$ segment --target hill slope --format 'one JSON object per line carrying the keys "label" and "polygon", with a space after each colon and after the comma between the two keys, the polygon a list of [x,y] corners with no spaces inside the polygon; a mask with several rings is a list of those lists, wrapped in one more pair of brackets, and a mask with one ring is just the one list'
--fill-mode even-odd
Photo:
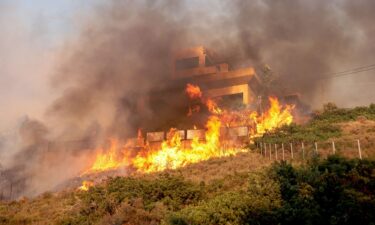
{"label": "hill slope", "polygon": [[[55,193],[46,193],[34,199],[21,199],[17,201],[0,203],[0,224],[126,224],[298,224],[367,224],[375,222],[373,212],[375,208],[375,163],[374,158],[375,130],[375,106],[345,111],[332,107],[314,117],[312,121],[304,125],[292,125],[267,134],[256,141],[269,144],[293,143],[295,153],[294,160],[286,148],[286,159],[293,164],[283,162],[275,162],[275,151],[271,157],[259,154],[261,150],[252,145],[248,152],[225,158],[213,159],[174,170],[151,174],[130,173],[125,177],[108,178],[86,191],[81,191],[74,187]],[[361,139],[364,160],[358,160],[356,140]],[[306,153],[314,151],[313,142],[318,142],[320,158],[313,154]],[[301,142],[305,142],[306,158],[302,161]],[[332,157],[332,141],[336,142],[337,154]],[[336,155],[346,156],[341,158]]]}

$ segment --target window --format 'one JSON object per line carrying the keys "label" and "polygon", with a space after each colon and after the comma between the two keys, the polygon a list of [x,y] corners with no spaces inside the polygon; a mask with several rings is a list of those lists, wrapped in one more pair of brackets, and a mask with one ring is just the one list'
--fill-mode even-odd
{"label": "window", "polygon": [[176,60],[176,70],[183,70],[188,69],[195,68],[199,66],[199,57],[191,57],[193,58],[188,58]]}

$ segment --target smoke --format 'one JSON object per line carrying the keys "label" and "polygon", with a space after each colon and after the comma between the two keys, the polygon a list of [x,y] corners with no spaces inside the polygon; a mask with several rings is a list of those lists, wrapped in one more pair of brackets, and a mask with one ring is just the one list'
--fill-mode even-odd
{"label": "smoke", "polygon": [[[67,42],[58,58],[57,68],[51,75],[53,95],[59,95],[48,107],[43,122],[28,120],[21,126],[21,133],[16,156],[17,162],[8,166],[7,171],[17,171],[16,176],[25,179],[23,190],[20,194],[36,194],[51,188],[56,184],[78,173],[83,166],[91,147],[102,144],[110,137],[125,137],[134,136],[138,127],[153,129],[169,126],[174,126],[178,116],[187,114],[181,104],[184,100],[184,92],[179,90],[172,93],[166,93],[157,103],[159,107],[149,107],[154,93],[164,91],[168,85],[170,74],[171,53],[179,49],[200,45],[206,46],[219,54],[222,60],[230,63],[234,66],[254,66],[258,68],[267,63],[280,78],[280,87],[287,92],[300,92],[307,101],[320,105],[327,97],[320,97],[322,86],[334,94],[330,98],[339,99],[331,79],[322,80],[334,72],[344,70],[353,66],[370,64],[374,56],[375,45],[371,38],[375,32],[373,21],[375,5],[374,1],[324,0],[311,1],[295,0],[277,1],[266,0],[248,1],[239,0],[229,1],[167,1],[111,1],[98,7],[83,23],[78,37],[73,41]],[[84,140],[85,144],[68,147],[71,140]],[[366,81],[374,82],[375,76],[368,77]],[[370,96],[368,93],[361,91],[362,96]]]}
{"label": "smoke", "polygon": [[[140,103],[140,99],[156,90],[161,90],[167,85],[170,75],[171,52],[185,47],[204,45],[218,52],[222,59],[234,65],[252,65],[258,68],[265,64],[269,65],[280,78],[280,85],[288,92],[300,92],[310,103],[317,98],[317,89],[321,88],[323,78],[336,71],[342,69],[350,62],[362,62],[372,56],[370,49],[375,47],[369,38],[373,31],[371,24],[371,1],[358,3],[350,1],[291,1],[277,2],[265,0],[252,2],[238,0],[236,1],[211,2],[201,5],[197,2],[143,1],[135,3],[129,1],[115,2],[99,9],[93,20],[84,28],[80,41],[67,51],[65,61],[61,67],[61,72],[55,76],[55,83],[58,88],[62,88],[65,92],[50,108],[49,113],[68,124],[66,132],[71,133],[72,125],[76,130],[85,129],[91,123],[99,123],[103,129],[104,136],[113,135],[125,136],[144,125],[158,127],[162,121],[171,120],[171,116],[178,113],[164,110],[162,106],[169,108],[179,103],[182,97],[178,94],[161,101],[157,113],[148,107],[148,102]],[[324,86],[329,88],[331,80],[325,80]],[[362,8],[367,8],[364,14],[360,13]]]}
{"label": "smoke", "polygon": [[[358,66],[373,64],[374,60],[373,50],[375,45],[371,40],[374,30],[371,24],[374,18],[374,1],[348,1],[342,0],[328,1],[288,1],[272,1],[268,0],[256,1],[243,1],[239,0],[232,3],[227,2],[227,17],[223,17],[226,25],[222,28],[226,33],[235,35],[218,35],[222,40],[221,44],[226,49],[230,49],[235,61],[239,62],[243,59],[258,67],[263,64],[268,64],[281,79],[281,86],[289,92],[300,92],[306,101],[315,106],[320,106],[325,101],[330,100],[344,102],[346,106],[357,104],[356,100],[341,96],[343,92],[363,98],[362,105],[375,100],[369,92],[358,91],[362,88],[358,86],[348,90],[338,89],[335,85],[339,80],[327,79],[331,74]],[[359,82],[358,78],[342,81],[340,87]],[[374,76],[368,73],[361,77],[363,81],[375,80]]]}

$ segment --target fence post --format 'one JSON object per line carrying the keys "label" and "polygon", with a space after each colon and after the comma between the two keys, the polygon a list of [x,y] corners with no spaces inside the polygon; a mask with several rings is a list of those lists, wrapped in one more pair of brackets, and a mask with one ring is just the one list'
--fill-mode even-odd
{"label": "fence post", "polygon": [[285,160],[284,151],[284,144],[282,142],[282,156],[283,162]]}
{"label": "fence post", "polygon": [[303,161],[305,159],[305,155],[304,142],[302,142],[302,155]]}
{"label": "fence post", "polygon": [[272,150],[271,143],[269,143],[269,155],[271,161],[272,159]]}
{"label": "fence post", "polygon": [[12,194],[13,190],[13,184],[11,181],[10,186],[10,190],[9,199],[12,200],[12,196],[13,192]]}
{"label": "fence post", "polygon": [[362,155],[361,150],[360,141],[358,138],[357,142],[358,146],[359,157],[362,161]]}
{"label": "fence post", "polygon": [[315,142],[315,153],[318,154],[318,149],[317,142]]}
{"label": "fence post", "polygon": [[293,153],[293,148],[292,143],[290,143],[291,155],[292,160],[294,158]]}
{"label": "fence post", "polygon": [[264,147],[264,155],[266,158],[267,154],[266,156],[267,152],[267,147],[266,143],[263,143]]}
{"label": "fence post", "polygon": [[278,153],[277,148],[277,144],[275,144],[275,156],[276,162],[278,159]]}
{"label": "fence post", "polygon": [[262,143],[258,143],[260,144],[260,154],[263,155],[263,147]]}
{"label": "fence post", "polygon": [[332,143],[333,154],[335,154],[336,150],[335,148],[335,144],[333,140]]}

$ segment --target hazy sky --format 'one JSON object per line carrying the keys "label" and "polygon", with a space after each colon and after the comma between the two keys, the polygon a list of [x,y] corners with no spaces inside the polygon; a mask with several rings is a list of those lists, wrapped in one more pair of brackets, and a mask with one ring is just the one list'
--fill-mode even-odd
{"label": "hazy sky", "polygon": [[58,54],[60,48],[66,40],[73,36],[79,28],[80,20],[87,13],[97,4],[104,1],[95,0],[91,1],[59,0],[0,0],[0,132],[10,128],[16,124],[22,117],[26,116],[40,118],[43,114],[45,108],[50,100],[54,97],[52,93],[49,89],[49,77],[53,72],[54,66],[54,60]]}

